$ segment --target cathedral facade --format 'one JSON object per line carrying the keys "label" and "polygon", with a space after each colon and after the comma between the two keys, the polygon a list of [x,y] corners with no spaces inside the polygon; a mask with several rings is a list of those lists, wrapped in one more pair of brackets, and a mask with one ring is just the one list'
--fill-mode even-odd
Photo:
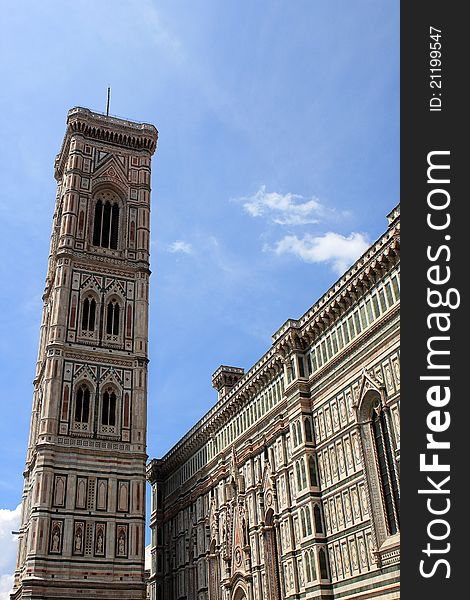
{"label": "cathedral facade", "polygon": [[150,167],[158,136],[156,127],[97,114],[81,107],[68,112],[66,134],[55,164],[57,189],[34,389],[30,435],[26,461],[17,565],[12,600],[78,599],[143,600],[147,594],[144,574],[146,434],[149,256]]}
{"label": "cathedral facade", "polygon": [[388,215],[388,230],[299,320],[289,319],[273,336],[271,349],[246,373],[239,367],[220,366],[211,379],[218,393],[218,402],[163,458],[149,461],[146,474],[152,487],[150,524],[152,533],[149,590],[150,600],[268,600],[322,598],[398,599],[399,595],[399,468],[400,452],[399,419],[400,380],[399,363],[399,206]]}

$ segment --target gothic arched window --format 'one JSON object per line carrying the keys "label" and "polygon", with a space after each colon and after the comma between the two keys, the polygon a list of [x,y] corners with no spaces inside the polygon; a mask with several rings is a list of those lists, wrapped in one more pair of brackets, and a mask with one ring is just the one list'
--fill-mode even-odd
{"label": "gothic arched window", "polygon": [[119,318],[120,308],[118,303],[116,299],[112,299],[107,305],[106,328],[106,333],[110,335],[119,335]]}
{"label": "gothic arched window", "polygon": [[327,560],[325,551],[322,547],[319,551],[318,558],[319,556],[320,578],[323,579],[328,579],[329,575],[328,576],[328,571]]}
{"label": "gothic arched window", "polygon": [[102,424],[104,425],[115,426],[116,422],[116,394],[111,389],[104,391],[102,402]]}
{"label": "gothic arched window", "polygon": [[305,557],[306,577],[306,578],[308,582],[312,581],[312,573],[311,566],[310,553],[311,552],[307,551],[304,556]]}
{"label": "gothic arched window", "polygon": [[82,331],[88,331],[93,332],[95,328],[96,308],[96,300],[91,296],[89,296],[84,299],[82,310]]}
{"label": "gothic arched window", "polygon": [[313,442],[313,438],[312,429],[310,418],[306,418],[305,420],[304,418],[305,432],[305,436],[306,442]]}
{"label": "gothic arched window", "polygon": [[79,423],[87,423],[89,419],[90,401],[90,389],[85,385],[81,385],[78,389],[76,393],[75,412],[75,421]]}
{"label": "gothic arched window", "polygon": [[104,203],[100,198],[95,205],[93,240],[93,245],[106,248],[117,249],[119,222],[119,207],[117,202],[112,203],[107,199]]}
{"label": "gothic arched window", "polygon": [[[364,376],[360,398],[357,409],[357,415],[360,426],[360,439],[362,446],[362,453],[367,479],[369,495],[365,500],[370,505],[376,543],[379,553],[386,539],[396,535],[398,537],[392,542],[398,546],[399,522],[399,483],[395,458],[395,441],[390,422],[390,408],[387,404],[386,391],[376,386],[376,381]],[[393,546],[389,545],[387,551]]]}
{"label": "gothic arched window", "polygon": [[313,486],[317,486],[318,484],[317,471],[316,464],[314,456],[310,456],[308,460],[309,468],[310,485]]}
{"label": "gothic arched window", "polygon": [[314,515],[315,529],[316,533],[323,533],[323,526],[320,507],[317,505],[315,505],[314,510]]}
{"label": "gothic arched window", "polygon": [[399,502],[398,480],[393,461],[392,451],[386,418],[383,410],[380,408],[373,410],[372,423],[372,428],[379,470],[382,493],[386,511],[386,516],[389,533],[393,535],[398,532],[399,526],[398,510]]}

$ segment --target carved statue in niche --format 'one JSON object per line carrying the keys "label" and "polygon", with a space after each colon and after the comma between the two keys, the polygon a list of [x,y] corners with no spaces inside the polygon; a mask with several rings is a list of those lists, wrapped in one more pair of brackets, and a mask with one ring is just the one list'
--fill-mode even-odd
{"label": "carved statue in niche", "polygon": [[60,549],[62,532],[62,523],[59,521],[52,521],[51,545],[50,548],[51,553],[60,553]]}
{"label": "carved statue in niche", "polygon": [[104,529],[101,525],[97,527],[96,542],[95,549],[95,553],[99,555],[104,555]]}
{"label": "carved statue in niche", "polygon": [[81,523],[77,523],[75,524],[74,547],[74,553],[76,554],[80,554],[82,553],[83,545],[83,524]]}
{"label": "carved statue in niche", "polygon": [[56,529],[58,528],[54,529],[52,539],[52,551],[54,552],[58,552],[59,550],[60,537],[58,529]]}
{"label": "carved statue in niche", "polygon": [[117,555],[120,556],[126,556],[126,546],[127,548],[126,539],[126,530],[124,527],[120,527],[118,530],[117,547]]}

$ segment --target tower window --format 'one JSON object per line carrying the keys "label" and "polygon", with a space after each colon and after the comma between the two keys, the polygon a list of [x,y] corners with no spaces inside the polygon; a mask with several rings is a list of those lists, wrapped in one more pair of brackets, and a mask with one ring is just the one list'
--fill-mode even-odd
{"label": "tower window", "polygon": [[309,467],[310,485],[313,486],[317,486],[318,484],[317,471],[316,467],[315,458],[311,455],[308,460]]}
{"label": "tower window", "polygon": [[319,551],[319,553],[318,558],[319,556],[320,575],[321,579],[328,579],[328,571],[327,560],[326,556],[325,551],[322,547]]}
{"label": "tower window", "polygon": [[98,200],[95,207],[93,238],[93,245],[106,248],[117,249],[119,222],[119,207],[116,202],[112,203],[109,201],[103,202],[102,200]]}
{"label": "tower window", "polygon": [[321,513],[319,505],[315,505],[314,510],[314,515],[315,527],[316,533],[323,533],[323,527]]}
{"label": "tower window", "polygon": [[102,424],[104,425],[115,426],[116,420],[116,395],[112,390],[108,390],[103,394],[102,411]]}
{"label": "tower window", "polygon": [[81,423],[87,423],[89,419],[90,397],[90,390],[86,385],[82,385],[77,391],[76,395],[75,412],[75,421]]}
{"label": "tower window", "polygon": [[82,320],[82,331],[88,331],[93,332],[95,328],[96,305],[96,301],[90,295],[83,301]]}
{"label": "tower window", "polygon": [[120,308],[115,298],[108,303],[107,308],[106,333],[110,335],[119,335],[119,318]]}

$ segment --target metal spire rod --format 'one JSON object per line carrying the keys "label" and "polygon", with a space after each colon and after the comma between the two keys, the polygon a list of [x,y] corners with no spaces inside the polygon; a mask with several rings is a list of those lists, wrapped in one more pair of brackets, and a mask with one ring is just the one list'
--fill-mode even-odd
{"label": "metal spire rod", "polygon": [[107,97],[106,112],[106,116],[109,116],[110,98],[111,89],[110,86],[108,86],[107,91]]}

